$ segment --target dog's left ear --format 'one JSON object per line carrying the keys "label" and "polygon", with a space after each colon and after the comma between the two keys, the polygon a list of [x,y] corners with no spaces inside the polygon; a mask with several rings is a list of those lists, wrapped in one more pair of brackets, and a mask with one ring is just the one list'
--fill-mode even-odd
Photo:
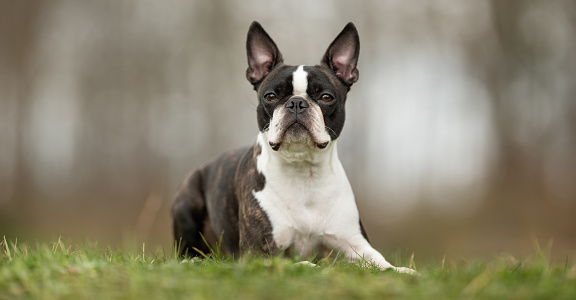
{"label": "dog's left ear", "polygon": [[328,48],[322,60],[322,63],[327,65],[336,75],[341,81],[349,87],[358,80],[359,73],[356,67],[359,55],[360,46],[358,33],[354,24],[350,21],[335,39]]}

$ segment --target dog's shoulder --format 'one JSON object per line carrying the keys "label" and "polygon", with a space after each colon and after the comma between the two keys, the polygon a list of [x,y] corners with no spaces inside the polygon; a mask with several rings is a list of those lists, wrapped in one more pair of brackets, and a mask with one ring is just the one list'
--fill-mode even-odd
{"label": "dog's shoulder", "polygon": [[263,189],[265,184],[265,179],[264,175],[260,173],[257,167],[257,159],[262,150],[261,146],[256,142],[252,147],[245,148],[237,163],[235,172],[234,173],[235,181],[237,184],[237,196],[242,199],[247,198],[252,198],[252,194]]}
{"label": "dog's shoulder", "polygon": [[241,162],[245,161],[247,157],[250,158],[253,151],[252,147],[242,147],[226,151],[220,154],[210,161],[199,168],[196,172],[201,172],[207,184],[227,185],[235,181],[236,174]]}

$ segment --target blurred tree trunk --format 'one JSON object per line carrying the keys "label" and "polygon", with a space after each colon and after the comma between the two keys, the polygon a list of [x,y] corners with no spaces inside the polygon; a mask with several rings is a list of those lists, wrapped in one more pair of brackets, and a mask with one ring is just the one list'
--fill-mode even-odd
{"label": "blurred tree trunk", "polygon": [[[503,1],[492,0],[493,25],[496,41],[496,47],[499,51],[486,70],[486,79],[491,94],[494,122],[496,130],[497,148],[496,168],[491,176],[492,186],[489,192],[488,203],[489,209],[495,206],[502,207],[508,207],[508,201],[511,195],[517,195],[520,188],[526,179],[525,165],[522,148],[515,140],[514,124],[517,120],[514,112],[510,111],[509,101],[516,101],[520,99],[506,99],[503,92],[520,70],[520,64],[525,57],[517,26],[526,2]],[[496,195],[500,195],[504,199],[500,199]]]}
{"label": "blurred tree trunk", "polygon": [[541,197],[545,191],[542,180],[543,174],[539,163],[534,161],[542,158],[528,155],[532,149],[520,144],[517,138],[518,133],[517,126],[520,115],[524,112],[515,110],[518,106],[512,105],[511,101],[523,101],[523,99],[508,97],[506,91],[513,82],[523,73],[534,74],[533,61],[535,57],[521,35],[519,30],[520,22],[525,10],[532,3],[527,1],[504,1],[492,0],[492,15],[496,53],[484,53],[492,59],[485,67],[484,79],[491,94],[493,113],[493,120],[496,130],[496,156],[495,168],[490,176],[491,185],[488,192],[487,208],[490,212],[496,208],[504,213],[514,210],[517,205],[525,206]]}
{"label": "blurred tree trunk", "polygon": [[16,137],[15,166],[13,173],[13,190],[9,205],[23,211],[27,207],[31,197],[32,167],[26,156],[26,133],[30,106],[31,80],[34,76],[28,65],[32,57],[37,35],[37,22],[45,4],[43,0],[32,0],[30,1],[4,1],[0,13],[0,40],[2,44],[0,48],[0,60],[8,90],[7,94],[2,95],[2,101],[10,101],[5,104],[15,107],[16,121],[13,128],[6,130],[15,130]]}

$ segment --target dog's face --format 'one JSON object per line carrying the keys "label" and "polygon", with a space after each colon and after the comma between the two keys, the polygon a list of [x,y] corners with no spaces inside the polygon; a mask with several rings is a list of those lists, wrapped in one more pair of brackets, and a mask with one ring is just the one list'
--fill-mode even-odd
{"label": "dog's face", "polygon": [[359,51],[359,40],[357,31],[353,24],[349,23],[328,48],[320,64],[315,66],[292,66],[283,64],[282,56],[275,44],[259,24],[255,21],[249,29],[247,41],[248,67],[246,76],[257,92],[259,101],[257,112],[259,130],[265,134],[272,149],[276,151],[289,150],[293,147],[302,147],[322,149],[339,136],[344,124],[346,95],[352,84],[358,80],[358,71],[356,67]]}

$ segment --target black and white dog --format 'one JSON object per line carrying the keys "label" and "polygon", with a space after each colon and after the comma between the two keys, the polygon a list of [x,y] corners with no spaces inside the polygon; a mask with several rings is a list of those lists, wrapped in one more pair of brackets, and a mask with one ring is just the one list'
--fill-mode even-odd
{"label": "black and white dog", "polygon": [[365,259],[374,263],[382,269],[392,268],[398,272],[413,273],[412,269],[395,267],[370,245],[360,219],[352,189],[337,154],[337,140],[344,126],[346,96],[351,87],[358,79],[359,36],[354,25],[350,22],[329,46],[319,66],[284,65],[282,55],[274,42],[258,22],[253,22],[248,30],[247,43],[248,68],[245,75],[258,94],[257,119],[260,132],[254,146],[225,153],[188,176],[179,188],[172,207],[175,240],[180,244],[180,255],[198,255],[197,250],[208,252],[203,236],[221,236],[221,248],[230,254],[237,256],[244,253],[275,253],[288,250],[303,256],[311,255],[322,246],[344,253],[349,260]]}

